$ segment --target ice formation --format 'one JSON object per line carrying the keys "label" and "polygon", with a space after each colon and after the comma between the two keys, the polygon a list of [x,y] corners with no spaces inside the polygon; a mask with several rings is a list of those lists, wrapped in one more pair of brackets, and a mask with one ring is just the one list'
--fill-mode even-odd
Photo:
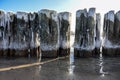
{"label": "ice formation", "polygon": [[119,10],[116,14],[116,18],[120,21],[120,12]]}
{"label": "ice formation", "polygon": [[114,22],[114,11],[112,10],[113,11],[109,11],[107,14],[107,15],[106,19],[111,21]]}
{"label": "ice formation", "polygon": [[82,9],[84,10],[78,10],[76,13],[76,17],[80,17],[82,13],[83,14],[84,14],[85,17],[87,17],[87,9]]}
{"label": "ice formation", "polygon": [[74,48],[78,49],[81,50],[79,49],[86,50],[93,50],[95,47],[95,43],[96,31],[96,27],[95,29],[96,25],[96,12],[95,8],[90,8],[87,14],[87,10],[86,9],[80,10],[79,9],[76,13],[76,30],[75,39]]}
{"label": "ice formation", "polygon": [[59,47],[59,30],[58,32],[59,28],[59,24],[58,21],[57,12],[52,10],[42,9],[44,10],[40,10],[38,13],[39,17],[39,23],[41,28],[40,29],[40,33],[41,41],[40,46],[41,44],[41,49],[45,51],[46,49],[46,51],[51,50],[57,50]]}
{"label": "ice formation", "polygon": [[16,16],[17,14],[17,19],[24,19],[27,23],[28,21],[28,13],[24,12],[19,12],[21,11],[17,12]]}
{"label": "ice formation", "polygon": [[71,24],[70,26],[71,20],[71,13],[67,12],[63,12],[58,14],[59,22],[59,24],[60,36],[59,43],[61,48],[65,49],[70,48],[70,28]]}

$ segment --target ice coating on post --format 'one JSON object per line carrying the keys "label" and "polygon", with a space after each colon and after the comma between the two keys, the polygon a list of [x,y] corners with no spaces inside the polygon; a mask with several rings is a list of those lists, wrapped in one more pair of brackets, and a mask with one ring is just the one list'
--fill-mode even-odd
{"label": "ice coating on post", "polygon": [[95,29],[96,25],[96,9],[94,8],[90,8],[88,14],[88,25],[87,23],[88,29],[88,42],[89,40],[88,45],[90,50],[93,50],[95,47],[95,41],[96,31],[96,27]]}
{"label": "ice coating on post", "polygon": [[28,36],[29,47],[31,55],[31,56],[35,56],[34,55],[38,57],[39,57],[40,49],[39,51],[40,47],[40,43],[39,34],[39,28],[40,30],[39,26],[39,22],[38,13],[34,12],[35,13],[29,13],[28,17],[29,15],[29,38]]}
{"label": "ice coating on post", "polygon": [[52,10],[42,9],[44,10],[41,10],[38,12],[39,18],[40,34],[40,39],[41,43],[40,44],[42,55],[44,57],[57,57],[57,51],[59,47],[59,26],[57,12]]}
{"label": "ice coating on post", "polygon": [[20,20],[24,19],[25,22],[28,22],[28,13],[19,11],[20,12],[17,12],[16,16],[17,14],[17,19],[22,19]]}
{"label": "ice coating on post", "polygon": [[38,14],[34,12],[35,13],[31,13],[29,14],[30,24],[29,22],[30,27],[29,25],[30,31],[30,38],[31,38],[30,42],[30,46],[31,48],[35,48],[39,46],[40,46],[39,35],[38,37],[39,31],[39,21]]}
{"label": "ice coating on post", "polygon": [[97,13],[96,16],[96,34],[95,38],[96,44],[96,48],[100,48],[101,46],[100,34],[101,26],[101,17],[100,13]]}
{"label": "ice coating on post", "polygon": [[96,28],[95,34],[96,32],[95,39],[95,54],[100,54],[100,48],[102,43],[100,37],[101,24],[101,17],[100,13],[97,13],[96,16],[96,25],[95,30]]}
{"label": "ice coating on post", "polygon": [[8,30],[7,37],[9,39],[7,39],[9,43],[8,48],[10,49],[14,49],[14,40],[13,42],[14,38],[13,36],[15,35],[13,35],[14,31],[14,23],[13,25],[14,19],[14,15],[16,15],[12,12],[7,12],[6,15],[6,24],[8,29],[6,30]]}
{"label": "ice coating on post", "polygon": [[28,45],[29,42],[27,41],[28,31],[29,26],[28,19],[28,14],[29,13],[25,12],[18,11],[15,16],[15,31],[16,33],[14,39],[15,40],[14,43],[14,47],[16,51],[15,55],[18,56],[23,56],[27,55],[27,50],[29,46]]}
{"label": "ice coating on post", "polygon": [[120,11],[119,11],[115,14],[115,18],[114,31],[115,29],[114,33],[114,37],[115,41],[114,44],[118,46],[119,49],[120,47]]}
{"label": "ice coating on post", "polygon": [[90,8],[87,14],[87,10],[86,9],[82,10],[78,10],[76,13],[76,26],[75,37],[74,48],[74,52],[75,56],[82,57],[87,57],[92,56],[93,53],[94,55],[95,45],[96,30],[96,9],[94,8]]}
{"label": "ice coating on post", "polygon": [[13,24],[14,20],[14,13],[12,12],[8,12],[6,13],[2,11],[1,14],[0,20],[1,18],[0,22],[1,20],[0,24],[1,22],[0,27],[0,44],[1,44],[0,48],[2,48],[3,52],[1,52],[3,56],[7,56],[8,54],[11,55],[15,53],[11,51],[13,50],[11,49],[13,49],[15,44],[12,43],[14,43],[13,39],[14,40],[13,36],[14,32],[13,29],[14,31],[14,22]]}
{"label": "ice coating on post", "polygon": [[87,9],[82,9],[84,10],[78,10],[76,13],[76,17],[78,17],[79,18],[83,13],[86,18],[87,16],[86,12],[87,14]]}
{"label": "ice coating on post", "polygon": [[15,26],[16,24],[15,20],[16,22],[15,17],[15,13],[11,12],[7,12],[6,15],[6,23],[7,27],[6,31],[7,29],[6,34],[6,38],[8,43],[7,47],[9,47],[5,50],[3,51],[6,53],[8,54],[6,55],[13,56],[15,55],[15,51],[17,45],[18,46],[15,41],[15,37],[17,36],[15,36],[17,31],[16,30],[15,28],[17,27]]}
{"label": "ice coating on post", "polygon": [[0,11],[0,49],[4,49],[4,42],[3,44],[4,37],[4,33],[5,35],[4,30],[6,25],[5,20],[5,12],[1,10]]}
{"label": "ice coating on post", "polygon": [[88,41],[86,40],[88,40],[87,35],[87,18],[88,14],[87,16],[87,10],[85,9],[81,10],[78,10],[76,13],[76,25],[75,36],[74,49],[74,53],[75,57],[84,57],[84,53],[83,50],[87,51],[86,50],[88,45]]}
{"label": "ice coating on post", "polygon": [[18,41],[17,39],[18,44],[17,48],[20,49],[26,49],[28,47],[26,43],[27,38],[26,40],[27,30],[28,26],[29,28],[28,21],[28,13],[24,12],[17,12],[16,17],[17,15],[17,27],[16,25],[17,29],[17,35]]}
{"label": "ice coating on post", "polygon": [[106,16],[107,20],[109,20],[113,22],[114,22],[114,10],[109,11],[107,14],[107,18]]}
{"label": "ice coating on post", "polygon": [[1,11],[0,14],[1,12],[0,17],[0,22],[1,20],[0,25],[0,35],[1,33],[0,38],[1,38],[0,41],[1,46],[0,47],[2,48],[3,52],[2,51],[3,56],[7,56],[9,46],[10,42],[9,40],[10,34],[10,21],[12,21],[12,19],[10,17],[10,12],[9,14],[4,12],[5,11]]}
{"label": "ice coating on post", "polygon": [[103,47],[109,48],[112,47],[112,43],[114,42],[113,37],[114,39],[114,11],[109,11],[109,12],[105,14],[104,19],[104,25],[103,29],[104,33],[104,42]]}
{"label": "ice coating on post", "polygon": [[71,13],[67,12],[62,12],[58,14],[59,22],[59,27],[60,35],[59,42],[60,46],[59,51],[59,56],[69,55],[70,53],[70,31],[71,17]]}
{"label": "ice coating on post", "polygon": [[[74,48],[76,48],[76,49],[80,49],[81,47],[86,47],[87,46],[87,39],[85,40],[85,38],[88,36],[86,35],[87,30],[86,29],[87,29],[87,10],[85,9],[84,10],[79,10],[76,12],[76,30],[75,30],[75,42],[74,42]],[[84,40],[83,40],[84,39]]]}
{"label": "ice coating on post", "polygon": [[120,53],[120,37],[119,39],[120,32],[119,34],[120,30],[120,11],[118,11],[115,15],[113,10],[112,10],[110,11],[109,12],[105,14],[104,19],[104,29],[103,27],[104,36],[103,51],[103,55],[107,56],[105,55],[110,56],[115,56],[120,55],[119,51]]}
{"label": "ice coating on post", "polygon": [[115,18],[117,18],[120,22],[120,11],[118,11],[115,16]]}

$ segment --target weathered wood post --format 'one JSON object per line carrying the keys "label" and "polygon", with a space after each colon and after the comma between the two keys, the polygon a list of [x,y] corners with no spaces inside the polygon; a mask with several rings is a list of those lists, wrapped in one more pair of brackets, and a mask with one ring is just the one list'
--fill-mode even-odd
{"label": "weathered wood post", "polygon": [[2,57],[3,53],[3,37],[5,24],[5,15],[4,11],[0,10],[0,54]]}
{"label": "weathered wood post", "polygon": [[57,12],[52,10],[42,9],[44,10],[40,10],[38,13],[39,17],[39,24],[41,28],[40,29],[40,45],[42,56],[43,57],[51,57],[49,58],[57,57],[58,56],[59,42],[59,26]]}
{"label": "weathered wood post", "polygon": [[16,27],[17,33],[15,38],[16,42],[16,44],[14,46],[16,47],[16,51],[15,56],[27,56],[28,50],[28,44],[26,36],[27,36],[28,32],[27,28],[28,29],[29,28],[28,17],[28,13],[24,12],[17,12],[16,16],[17,18],[17,22]]}
{"label": "weathered wood post", "polygon": [[113,35],[114,31],[114,20],[115,16],[114,15],[114,11],[109,11],[109,12],[105,14],[104,19],[104,28],[103,26],[104,37],[103,50],[103,55],[113,55],[114,53],[114,48],[113,50],[114,46],[113,48],[114,37],[114,33]]}
{"label": "weathered wood post", "polygon": [[95,34],[96,32],[95,37],[95,53],[96,55],[100,54],[100,50],[102,42],[101,41],[100,36],[101,24],[101,17],[100,13],[97,13],[96,16],[96,25],[95,30],[96,28]]}
{"label": "weathered wood post", "polygon": [[29,13],[29,31],[30,37],[27,39],[29,39],[28,43],[29,41],[29,46],[30,54],[31,56],[35,56],[39,57],[40,49],[39,51],[40,47],[39,49],[40,45],[40,42],[38,34],[40,33],[38,33],[39,31],[39,18],[37,13],[35,12],[33,13]]}
{"label": "weathered wood post", "polygon": [[87,22],[88,30],[88,47],[89,45],[88,50],[90,53],[91,54],[95,55],[93,54],[95,54],[94,50],[95,52],[95,44],[96,30],[96,12],[95,8],[90,8],[88,14],[88,24]]}
{"label": "weathered wood post", "polygon": [[114,43],[116,46],[115,56],[116,54],[117,56],[120,55],[120,11],[119,11],[115,14],[115,18],[114,31],[114,35],[113,33],[115,41]]}
{"label": "weathered wood post", "polygon": [[96,19],[96,12],[95,8],[90,8],[87,14],[87,10],[86,9],[77,11],[76,16],[76,25],[75,40],[75,45],[74,43],[75,48],[74,50],[75,56],[82,57],[88,57],[92,56],[95,52],[95,33]]}
{"label": "weathered wood post", "polygon": [[14,44],[15,46],[14,41],[14,35],[16,34],[14,28],[15,30],[16,25],[15,27],[15,14],[12,12],[7,12],[6,15],[6,24],[7,30],[6,28],[7,32],[6,30],[7,34],[6,37],[7,35],[8,46],[7,44],[8,48],[8,56],[14,56],[15,52],[15,49]]}
{"label": "weathered wood post", "polygon": [[67,12],[62,12],[58,14],[59,20],[59,29],[60,33],[59,36],[60,34],[59,41],[60,46],[59,51],[59,56],[65,56],[70,54],[70,31],[71,17],[71,13]]}
{"label": "weathered wood post", "polygon": [[104,38],[103,51],[103,55],[108,56],[116,56],[120,54],[119,51],[120,53],[120,46],[119,48],[120,43],[119,39],[120,41],[119,37],[120,31],[120,20],[119,22],[120,16],[120,12],[118,11],[115,15],[113,9],[112,11],[109,11],[109,12],[105,14],[104,19],[104,26],[103,30],[104,34]]}
{"label": "weathered wood post", "polygon": [[86,48],[88,44],[87,41],[87,10],[85,9],[83,10],[78,10],[76,13],[76,24],[75,37],[74,48],[74,52],[75,56],[79,57],[80,56],[81,56],[81,53],[83,55],[83,53],[82,53],[79,52],[84,49],[81,48]]}
{"label": "weathered wood post", "polygon": [[9,34],[10,30],[9,32],[10,28],[10,24],[9,13],[5,14],[5,12],[4,11],[0,11],[0,16],[1,14],[0,21],[1,22],[0,26],[1,36],[0,34],[1,38],[1,46],[3,47],[1,47],[3,51],[2,53],[4,56],[8,56],[9,54],[9,48],[8,50],[9,46],[9,42],[10,44],[9,39],[10,32]]}

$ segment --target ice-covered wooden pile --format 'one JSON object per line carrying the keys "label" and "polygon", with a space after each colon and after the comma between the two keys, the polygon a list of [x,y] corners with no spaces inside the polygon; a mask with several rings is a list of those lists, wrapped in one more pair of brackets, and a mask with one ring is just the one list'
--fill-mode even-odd
{"label": "ice-covered wooden pile", "polygon": [[29,13],[23,12],[18,11],[17,13],[9,12],[5,13],[4,11],[0,11],[0,55],[3,56],[21,56],[36,55],[36,56],[38,55],[40,50],[39,49],[40,45],[39,36],[38,38],[37,28],[39,27],[38,25],[39,23],[37,17],[38,19],[38,15],[34,13],[33,14]]}
{"label": "ice-covered wooden pile", "polygon": [[[3,56],[35,56],[39,57],[41,51],[43,57],[59,57],[57,56],[62,55],[61,53],[62,51],[64,55],[68,55],[70,51],[70,25],[71,13],[67,12],[64,12],[60,13],[60,14],[53,10],[42,9],[41,11],[31,13],[23,12],[19,11],[15,13],[11,12],[7,12],[7,13],[1,10],[0,13],[0,55]],[[65,49],[64,50],[64,51],[60,49],[59,48]],[[67,52],[64,52],[65,51]]]}
{"label": "ice-covered wooden pile", "polygon": [[119,11],[115,14],[116,13],[112,10],[110,11],[104,15],[104,20],[103,33],[104,33],[103,40],[103,55],[110,56],[115,56],[120,55],[120,11]]}
{"label": "ice-covered wooden pile", "polygon": [[[80,57],[87,57],[94,56],[94,55],[99,53],[100,45],[100,26],[101,28],[100,23],[100,14],[96,14],[96,9],[94,8],[90,8],[88,12],[87,11],[86,9],[80,10],[79,9],[76,13],[76,24],[75,37],[74,48],[74,52],[75,56]],[[98,50],[95,50],[96,49]]]}
{"label": "ice-covered wooden pile", "polygon": [[60,40],[59,45],[60,43],[59,50],[59,55],[61,56],[65,56],[70,54],[70,29],[71,19],[71,15],[72,17],[71,13],[67,12],[62,12],[58,14],[59,20],[59,29],[60,33],[59,42]]}

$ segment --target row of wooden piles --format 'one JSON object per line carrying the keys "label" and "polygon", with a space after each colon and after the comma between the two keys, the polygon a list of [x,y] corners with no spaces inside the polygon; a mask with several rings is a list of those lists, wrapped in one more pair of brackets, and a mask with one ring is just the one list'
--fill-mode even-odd
{"label": "row of wooden piles", "polygon": [[42,53],[42,57],[48,57],[53,58],[51,57],[65,56],[69,54],[70,52],[70,27],[71,13],[67,12],[65,12],[57,13],[57,12],[52,10],[42,9],[42,10],[32,13],[23,12],[19,11],[15,13],[11,12],[9,12],[5,13],[5,12],[1,10],[0,13],[0,56],[13,56],[17,57],[24,56],[31,56],[31,57],[35,56],[39,57],[40,53]]}
{"label": "row of wooden piles", "polygon": [[[70,54],[70,33],[71,21],[72,17],[70,12],[65,12],[57,13],[56,11],[52,10],[43,9],[39,11],[31,13],[17,11],[16,13],[10,12],[5,13],[4,11],[0,11],[0,56],[35,56],[39,57],[40,53],[41,53],[43,58],[44,57],[51,58],[61,56],[65,56]],[[120,48],[119,50],[120,40],[120,11],[119,11],[115,14],[114,15],[114,11],[110,11],[104,15],[103,35],[100,35],[101,26],[101,17],[100,13],[96,13],[96,9],[94,8],[90,8],[87,12],[87,9],[79,10],[76,13],[76,26],[75,30],[74,49],[74,53],[75,57],[88,57],[97,56],[100,54],[100,50],[104,55],[111,56],[115,56],[120,54]]]}

